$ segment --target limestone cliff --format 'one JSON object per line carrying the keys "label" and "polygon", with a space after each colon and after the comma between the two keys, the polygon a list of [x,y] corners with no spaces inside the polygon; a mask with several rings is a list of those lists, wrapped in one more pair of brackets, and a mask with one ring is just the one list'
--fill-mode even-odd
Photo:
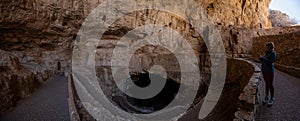
{"label": "limestone cliff", "polygon": [[[103,2],[100,0],[91,0],[87,1],[77,0],[71,0],[67,1],[59,0],[44,0],[40,1],[32,0],[17,0],[13,1],[5,0],[0,1],[1,13],[0,25],[2,33],[1,40],[1,49],[8,50],[18,50],[22,51],[31,48],[41,48],[45,49],[64,48],[64,49],[72,47],[72,42],[76,36],[78,30],[85,17],[98,5]],[[244,53],[236,50],[240,46],[235,37],[238,36],[238,32],[230,30],[236,28],[266,28],[270,27],[270,23],[268,19],[268,7],[271,0],[267,0],[263,1],[259,0],[197,0],[198,3],[205,9],[216,25],[221,25],[225,28],[223,39],[229,55]],[[131,26],[133,23],[137,25],[142,24],[144,17],[151,19],[156,19],[156,21],[163,20],[162,24],[171,24],[180,30],[185,29],[186,33],[182,33],[188,36],[190,28],[186,27],[186,23],[182,21],[177,23],[178,18],[173,19],[171,14],[161,14],[161,16],[154,16],[154,13],[146,16],[146,11],[142,11],[137,14],[131,14],[129,21],[120,21],[121,23],[116,25],[113,30],[120,31],[125,28],[132,29],[137,26]],[[113,36],[121,36],[116,32],[112,32]],[[228,51],[233,49],[235,51]]]}
{"label": "limestone cliff", "polygon": [[[75,40],[79,29],[86,16],[98,5],[104,1],[101,0],[0,0],[0,33],[1,31],[0,42],[1,56],[7,56],[6,52],[15,59],[0,60],[5,64],[6,62],[14,64],[0,67],[2,75],[6,70],[10,70],[14,67],[21,67],[27,65],[39,65],[38,71],[36,68],[28,68],[27,72],[35,74],[41,73],[45,70],[51,71],[47,74],[53,74],[59,60],[64,69],[68,69],[71,62],[71,55],[73,47],[73,43]],[[250,55],[250,48],[248,48],[247,41],[239,41],[239,31],[245,29],[251,29],[266,28],[270,27],[270,23],[268,19],[268,7],[271,0],[196,0],[207,12],[217,26],[219,26],[226,49],[227,55],[230,56]],[[201,63],[201,67],[206,67],[210,66],[208,59],[207,50],[202,38],[198,35],[190,24],[173,15],[163,12],[158,13],[154,10],[149,11],[138,11],[128,15],[115,22],[113,26],[108,30],[102,39],[107,40],[107,47],[99,47],[97,51],[98,60],[103,59],[106,51],[111,51],[111,44],[116,42],[112,40],[117,40],[129,31],[136,27],[144,24],[146,19],[151,23],[158,21],[158,24],[169,26],[177,31],[190,42]],[[2,78],[0,85],[0,91],[5,90],[11,93],[4,93],[3,95],[10,96],[25,88],[14,89],[9,86],[3,86],[3,84],[11,84],[20,79]],[[23,95],[28,95],[33,91],[25,91]],[[1,100],[1,104],[6,105],[8,98],[6,101]],[[31,77],[24,81],[30,82]],[[155,60],[150,60],[145,63],[150,63]],[[16,102],[20,98],[10,101]],[[30,84],[27,88],[31,88]],[[19,66],[14,66],[15,63]],[[21,83],[22,86],[26,85]],[[150,2],[146,4],[152,4]]]}

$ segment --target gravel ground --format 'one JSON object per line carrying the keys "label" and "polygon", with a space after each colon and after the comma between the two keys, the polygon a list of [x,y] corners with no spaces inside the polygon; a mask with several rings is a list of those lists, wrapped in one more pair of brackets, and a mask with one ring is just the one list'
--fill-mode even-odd
{"label": "gravel ground", "polygon": [[[275,98],[275,102],[273,106],[269,108],[260,104],[258,108],[259,109],[257,113],[256,120],[259,121],[300,121],[300,79],[289,75],[285,73],[276,70],[275,73],[274,85],[275,91],[274,96]],[[264,90],[260,90],[263,91],[264,93]]]}
{"label": "gravel ground", "polygon": [[67,82],[67,78],[63,76],[59,75],[55,75],[46,81],[37,92],[34,93],[29,97],[25,99],[16,105],[15,108],[8,112],[2,117],[0,117],[0,121],[69,121],[68,98]]}

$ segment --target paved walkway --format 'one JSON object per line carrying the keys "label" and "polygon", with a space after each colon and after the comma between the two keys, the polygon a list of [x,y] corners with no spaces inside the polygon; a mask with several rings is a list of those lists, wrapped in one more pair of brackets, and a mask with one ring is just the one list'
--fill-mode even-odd
{"label": "paved walkway", "polygon": [[[39,90],[29,97],[20,102],[14,109],[7,113],[4,117],[0,117],[0,121],[69,121],[68,103],[67,78],[59,75],[56,75],[46,81]],[[259,108],[256,118],[257,121],[300,121],[300,79],[276,70],[274,83],[275,87],[275,103],[272,107],[268,108],[260,103]]]}
{"label": "paved walkway", "polygon": [[[275,102],[273,106],[269,108],[260,104],[258,108],[260,109],[257,113],[256,120],[259,121],[300,121],[300,79],[279,71],[277,69],[275,72],[275,77],[274,81],[275,91],[274,98],[275,96]],[[264,89],[262,90],[264,93]]]}
{"label": "paved walkway", "polygon": [[34,93],[29,97],[20,102],[15,108],[2,117],[0,117],[0,121],[69,121],[68,98],[68,93],[67,78],[63,76],[57,75],[55,75],[46,81],[37,92]]}

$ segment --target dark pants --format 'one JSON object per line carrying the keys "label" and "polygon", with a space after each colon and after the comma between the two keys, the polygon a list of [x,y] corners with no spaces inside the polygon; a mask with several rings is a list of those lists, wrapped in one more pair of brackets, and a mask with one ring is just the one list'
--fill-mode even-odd
{"label": "dark pants", "polygon": [[263,77],[265,81],[266,96],[268,96],[270,91],[271,94],[271,97],[274,97],[274,88],[273,84],[274,76],[274,72],[263,72]]}

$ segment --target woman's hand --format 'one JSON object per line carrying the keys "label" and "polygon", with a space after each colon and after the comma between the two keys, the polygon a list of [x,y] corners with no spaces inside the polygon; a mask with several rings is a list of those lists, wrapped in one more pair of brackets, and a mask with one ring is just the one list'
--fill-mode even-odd
{"label": "woman's hand", "polygon": [[264,61],[264,57],[261,55],[259,55],[259,59],[262,63]]}

